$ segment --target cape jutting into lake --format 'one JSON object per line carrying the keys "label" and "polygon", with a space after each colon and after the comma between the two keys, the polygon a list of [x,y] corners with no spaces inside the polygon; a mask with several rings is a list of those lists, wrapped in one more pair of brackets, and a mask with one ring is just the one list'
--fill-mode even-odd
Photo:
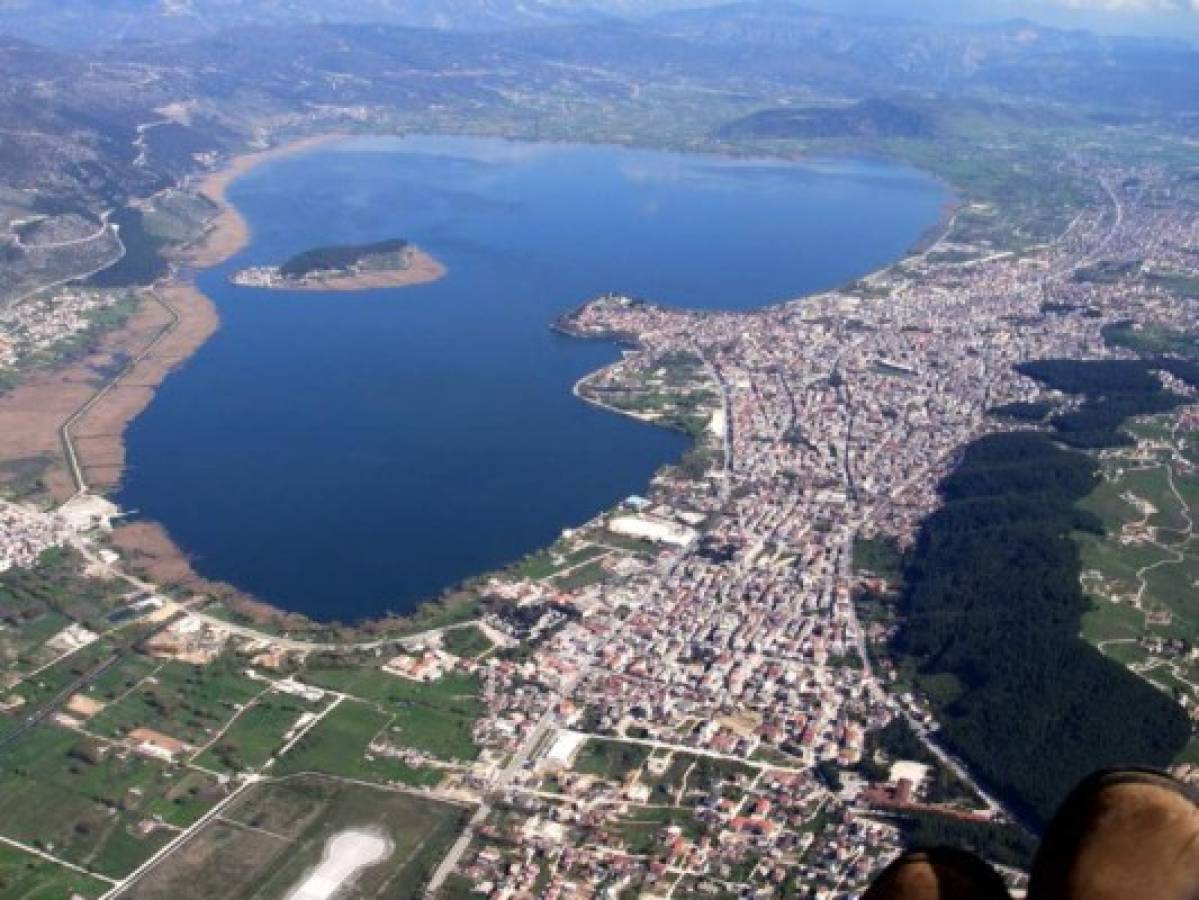
{"label": "cape jutting into lake", "polygon": [[[358,139],[266,164],[235,183],[230,197],[254,227],[253,243],[243,254],[199,278],[223,319],[219,332],[165,384],[128,432],[128,471],[117,502],[163,525],[204,576],[231,583],[284,609],[345,621],[407,609],[466,577],[515,561],[646,484],[654,471],[686,451],[684,437],[590,407],[571,395],[574,381],[618,358],[616,346],[561,337],[548,328],[554,317],[596,294],[615,291],[685,307],[746,310],[835,286],[894,261],[934,224],[949,197],[941,183],[907,168],[863,161],[745,161],[598,146],[548,145],[448,137]],[[288,293],[236,288],[227,279],[238,267],[275,264],[306,248],[393,238],[409,238],[445,263],[450,274],[432,285],[355,293]]]}

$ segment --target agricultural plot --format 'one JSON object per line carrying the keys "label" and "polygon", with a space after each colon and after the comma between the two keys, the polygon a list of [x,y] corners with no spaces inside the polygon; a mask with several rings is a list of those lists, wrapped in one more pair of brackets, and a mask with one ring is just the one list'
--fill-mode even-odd
{"label": "agricultural plot", "polygon": [[303,716],[316,714],[324,704],[312,703],[288,694],[273,693],[262,697],[240,713],[219,738],[195,758],[196,764],[208,769],[233,773],[260,770],[285,744],[289,733],[298,726]]}
{"label": "agricultural plot", "polygon": [[219,660],[203,668],[179,662],[168,662],[116,702],[105,707],[90,723],[91,730],[108,737],[119,738],[138,728],[150,728],[195,747],[202,746],[249,701],[263,691],[263,685],[240,674],[233,661]]}
{"label": "agricultural plot", "polygon": [[46,643],[71,623],[66,617],[52,610],[31,611],[27,619],[22,612],[10,609],[10,616],[0,634],[0,664],[3,668],[5,681],[12,683],[8,680],[32,671],[53,661],[58,653]]}
{"label": "agricultural plot", "polygon": [[1140,441],[1139,445],[1107,456],[1103,462],[1105,478],[1080,506],[1103,521],[1106,534],[1077,533],[1085,589],[1095,605],[1082,621],[1083,637],[1173,697],[1199,697],[1199,680],[1184,651],[1199,642],[1199,537],[1194,530],[1199,520],[1199,478],[1184,460],[1196,439],[1194,434],[1177,433],[1176,420],[1168,416],[1137,421],[1130,428]]}
{"label": "agricultural plot", "polygon": [[0,576],[0,595],[6,604],[16,604],[18,608],[25,609],[37,606],[58,611],[74,621],[85,621],[99,616],[119,603],[130,588],[123,583],[90,578],[83,575],[84,559],[75,551],[63,548],[54,548],[43,553],[32,569],[13,569]]}
{"label": "agricultural plot", "polygon": [[379,836],[386,846],[384,859],[354,870],[351,883],[342,884],[338,895],[359,898],[419,897],[420,891],[464,823],[469,809],[405,793],[348,783],[333,779],[304,776],[254,786],[132,887],[126,896],[131,900],[173,900],[184,895],[191,900],[274,900],[287,895],[319,865],[333,846],[330,841],[351,831]]}
{"label": "agricultural plot", "polygon": [[473,724],[486,712],[480,698],[481,685],[476,677],[451,673],[431,682],[415,682],[375,668],[374,667],[313,669],[303,673],[304,680],[317,686],[343,693],[372,705],[390,721],[394,728],[390,733],[390,740],[400,745],[446,760],[474,760],[478,754],[472,735]]}
{"label": "agricultural plot", "polygon": [[121,877],[138,866],[176,833],[158,823],[162,820],[179,826],[190,823],[225,794],[215,781],[151,761],[77,733],[48,726],[38,726],[0,754],[0,834],[51,853],[77,865],[111,877]]}
{"label": "agricultural plot", "polygon": [[[1137,618],[1142,622],[1139,633],[1193,640],[1199,637],[1199,540],[1188,531],[1198,508],[1191,495],[1199,479],[1175,475],[1173,482],[1182,500],[1174,494],[1160,470],[1157,476],[1142,472],[1101,485],[1083,506],[1101,517],[1107,530],[1107,535],[1077,534],[1086,591],[1097,600],[1097,609],[1084,619],[1084,636],[1107,636],[1107,626],[1118,619],[1123,626],[1132,626]],[[1130,514],[1131,506],[1117,494],[1149,504]],[[1123,613],[1109,609],[1113,601],[1127,609]],[[1126,627],[1109,637],[1129,636]],[[1151,622],[1145,619],[1146,614],[1156,614]]]}
{"label": "agricultural plot", "polygon": [[30,854],[8,845],[0,844],[0,896],[25,900],[59,900],[66,897],[98,898],[111,886],[107,883],[70,870],[35,855]]}
{"label": "agricultural plot", "polygon": [[1082,621],[1082,637],[1095,645],[1104,641],[1135,640],[1144,632],[1145,622],[1143,614],[1130,605],[1104,601],[1094,602],[1093,609],[1084,615]]}
{"label": "agricultural plot", "polygon": [[443,775],[437,770],[416,768],[371,748],[373,744],[388,741],[394,716],[380,711],[373,706],[355,700],[346,700],[330,711],[285,754],[279,757],[272,771],[276,774],[317,773],[336,775],[383,783],[397,783],[414,786],[431,786],[438,783]]}
{"label": "agricultural plot", "polygon": [[104,665],[116,658],[116,649],[106,641],[99,640],[73,653],[68,657],[28,677],[8,693],[6,699],[15,706],[7,713],[0,715],[0,737],[11,734],[17,730],[25,718],[45,708],[62,695],[83,677],[102,669]]}
{"label": "agricultural plot", "polygon": [[107,706],[123,697],[146,678],[156,673],[163,666],[161,662],[139,654],[129,654],[121,659],[119,663],[106,671],[90,685],[84,693],[89,699]]}

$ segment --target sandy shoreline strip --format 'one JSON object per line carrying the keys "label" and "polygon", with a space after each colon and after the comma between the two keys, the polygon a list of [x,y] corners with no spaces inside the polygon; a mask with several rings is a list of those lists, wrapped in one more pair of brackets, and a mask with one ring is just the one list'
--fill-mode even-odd
{"label": "sandy shoreline strip", "polygon": [[409,265],[405,268],[330,275],[322,277],[311,277],[300,283],[272,285],[261,289],[290,292],[350,292],[367,290],[404,288],[438,281],[447,274],[447,269],[441,262],[420,248],[410,247],[407,252]]}
{"label": "sandy shoreline strip", "polygon": [[75,485],[61,445],[59,428],[115,376],[127,361],[145,353],[139,364],[127,372],[107,395],[77,422],[72,432],[86,481],[100,491],[112,488],[119,479],[124,464],[124,427],[147,406],[157,386],[174,366],[191,355],[217,329],[216,311],[210,301],[189,284],[174,284],[154,289],[158,300],[147,298],[123,326],[102,336],[90,354],[51,369],[35,372],[0,398],[0,483],[15,481],[23,469],[49,462],[43,479],[52,498],[61,502],[75,493]]}
{"label": "sandy shoreline strip", "polygon": [[[126,465],[125,430],[147,406],[168,374],[194,354],[220,326],[215,304],[197,288],[190,274],[163,281],[145,290],[145,298],[129,321],[101,336],[88,355],[32,374],[0,398],[0,485],[18,485],[39,469],[47,492],[54,501],[63,502],[75,494],[76,488],[60,437],[60,427],[120,374],[116,384],[72,426],[73,441],[87,486],[100,494],[117,487]],[[227,191],[234,181],[261,164],[352,137],[344,134],[325,134],[297,140],[270,149],[238,156],[202,180],[197,189],[220,208],[204,235],[191,245],[173,250],[170,259],[187,270],[200,270],[223,263],[245,247],[251,238],[251,228],[238,210],[228,202]],[[138,568],[160,578],[161,583],[229,593],[229,587],[205,582],[193,571],[187,557],[156,523],[133,523],[117,529],[115,543],[129,553]]]}
{"label": "sandy shoreline strip", "polygon": [[309,151],[325,145],[350,139],[352,134],[331,133],[299,139],[269,149],[240,155],[231,159],[226,166],[204,177],[196,188],[198,192],[215,203],[220,209],[204,236],[193,245],[178,252],[176,256],[179,261],[198,269],[208,268],[221,264],[246,247],[253,235],[249,224],[237,208],[228,201],[228,190],[235,181],[260,165],[281,158]]}

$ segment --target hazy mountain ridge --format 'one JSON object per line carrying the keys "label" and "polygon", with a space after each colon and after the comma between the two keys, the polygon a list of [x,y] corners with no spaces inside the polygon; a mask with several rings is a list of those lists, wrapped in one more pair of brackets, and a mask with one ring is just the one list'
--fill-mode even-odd
{"label": "hazy mountain ridge", "polygon": [[718,131],[719,136],[726,139],[736,139],[741,137],[775,139],[866,138],[930,138],[936,134],[937,127],[932,116],[914,105],[873,98],[843,107],[806,107],[765,110],[730,123]]}
{"label": "hazy mountain ridge", "polygon": [[[945,98],[975,102],[970,115],[1010,117],[1019,108],[1044,108],[1060,116],[1196,116],[1195,51],[1169,42],[1118,40],[1012,22],[993,26],[934,27],[905,21],[829,16],[777,1],[660,14],[642,22],[606,19],[566,24],[546,20],[506,32],[461,31],[382,24],[293,22],[300,0],[195,0],[164,3],[159,0],[65,0],[55,16],[62,20],[72,8],[114,22],[150,8],[162,19],[272,17],[278,20],[156,40],[132,40],[100,50],[51,51],[12,38],[0,42],[0,161],[4,187],[36,191],[39,204],[95,211],[169,184],[194,167],[193,153],[243,146],[263,127],[330,128],[367,121],[382,127],[441,111],[457,121],[535,134],[534,122],[568,109],[637,116],[650,128],[662,102],[730,107],[726,136],[875,139],[943,134]],[[417,18],[451,7],[507,16],[581,5],[563,0],[470,0],[466,6],[441,0],[375,0],[357,8],[359,15],[386,15],[402,6]],[[38,8],[32,0],[0,0],[0,29]],[[161,121],[169,105],[176,123],[139,143],[138,127]],[[313,15],[349,8],[349,0],[323,0],[302,6]]]}
{"label": "hazy mountain ridge", "polygon": [[36,0],[0,0],[0,22],[10,33],[45,42],[71,45],[124,40],[174,40],[194,38],[224,29],[267,25],[279,27],[324,23],[371,23],[450,30],[488,31],[602,20],[612,16],[639,17],[678,7],[702,5],[706,0],[57,0],[52,10]]}

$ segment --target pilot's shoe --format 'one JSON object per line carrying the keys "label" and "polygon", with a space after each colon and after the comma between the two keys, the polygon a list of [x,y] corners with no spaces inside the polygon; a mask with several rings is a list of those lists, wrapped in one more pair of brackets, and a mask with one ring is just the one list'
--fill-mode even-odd
{"label": "pilot's shoe", "polygon": [[1199,794],[1167,775],[1149,770],[1109,770],[1092,775],[1072,792],[1050,824],[1033,866],[1028,894],[1031,900],[1199,900]]}
{"label": "pilot's shoe", "polygon": [[882,872],[863,896],[863,900],[1009,900],[1009,895],[1002,879],[992,868],[973,854],[953,848],[936,848],[927,850],[916,850],[903,854]]}

